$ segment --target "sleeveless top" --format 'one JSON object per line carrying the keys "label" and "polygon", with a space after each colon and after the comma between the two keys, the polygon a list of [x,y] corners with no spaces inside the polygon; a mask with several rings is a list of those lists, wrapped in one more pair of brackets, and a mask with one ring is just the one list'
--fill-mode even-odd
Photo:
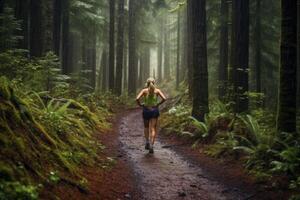
{"label": "sleeveless top", "polygon": [[144,98],[144,105],[150,107],[156,106],[158,102],[157,99],[158,99],[156,94],[152,94],[151,96],[151,94],[147,94]]}

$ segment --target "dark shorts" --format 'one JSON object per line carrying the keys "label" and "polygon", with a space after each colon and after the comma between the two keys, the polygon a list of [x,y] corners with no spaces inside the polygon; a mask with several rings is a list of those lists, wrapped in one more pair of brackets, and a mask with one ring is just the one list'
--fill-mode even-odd
{"label": "dark shorts", "polygon": [[143,119],[146,120],[150,120],[152,118],[158,118],[160,114],[159,111],[160,110],[156,107],[152,108],[149,108],[143,107]]}

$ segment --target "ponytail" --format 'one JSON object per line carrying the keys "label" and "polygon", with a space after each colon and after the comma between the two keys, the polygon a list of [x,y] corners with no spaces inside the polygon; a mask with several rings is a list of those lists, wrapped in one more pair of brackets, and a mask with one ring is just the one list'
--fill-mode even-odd
{"label": "ponytail", "polygon": [[156,88],[154,84],[155,84],[155,79],[153,78],[148,78],[146,84],[150,94],[153,94]]}

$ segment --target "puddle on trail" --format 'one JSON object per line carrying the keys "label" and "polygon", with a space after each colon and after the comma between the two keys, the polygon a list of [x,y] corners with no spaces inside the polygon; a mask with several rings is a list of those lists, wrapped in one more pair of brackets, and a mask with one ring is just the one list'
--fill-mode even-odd
{"label": "puddle on trail", "polygon": [[245,196],[229,188],[227,188],[215,181],[210,179],[199,167],[189,163],[173,151],[157,141],[154,146],[154,154],[149,154],[144,148],[143,125],[140,111],[135,111],[130,113],[122,119],[119,127],[121,144],[123,149],[131,163],[139,180],[139,187],[142,192],[144,200],[174,200],[178,199],[199,200],[216,200],[231,199],[229,200],[248,199]]}

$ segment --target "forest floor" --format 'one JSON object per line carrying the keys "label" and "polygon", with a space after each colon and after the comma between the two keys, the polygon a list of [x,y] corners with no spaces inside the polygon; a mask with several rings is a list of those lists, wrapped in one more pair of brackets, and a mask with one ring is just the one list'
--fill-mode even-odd
{"label": "forest floor", "polygon": [[62,184],[48,191],[56,195],[61,199],[76,199],[80,200],[85,199],[89,200],[98,199],[103,199],[108,200],[112,199],[153,200],[183,199],[192,200],[221,200],[225,199],[236,200],[246,200],[250,199],[265,200],[269,199],[280,200],[289,199],[286,195],[285,191],[273,190],[268,185],[256,183],[243,169],[240,163],[221,159],[210,158],[197,149],[190,149],[191,144],[190,141],[173,137],[169,137],[161,135],[158,138],[154,148],[154,154],[150,154],[144,149],[143,126],[141,115],[141,111],[137,109],[131,109],[118,114],[113,123],[113,130],[111,133],[101,134],[96,137],[107,147],[100,156],[115,158],[115,164],[109,169],[105,170],[97,168],[84,168],[83,171],[88,182],[89,189],[88,193],[83,193],[73,187]]}

